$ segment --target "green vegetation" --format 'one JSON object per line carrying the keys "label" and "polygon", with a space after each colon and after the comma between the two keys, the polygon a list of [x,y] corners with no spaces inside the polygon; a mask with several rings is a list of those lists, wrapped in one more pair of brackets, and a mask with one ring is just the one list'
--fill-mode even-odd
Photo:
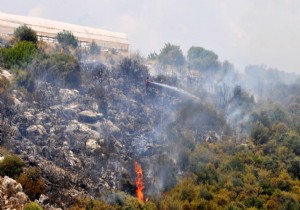
{"label": "green vegetation", "polygon": [[188,59],[188,63],[190,67],[191,68],[192,68],[203,71],[212,70],[216,70],[220,68],[220,64],[218,61],[218,56],[213,52],[209,50],[207,50],[201,47],[191,47],[188,51],[187,57]]}
{"label": "green vegetation", "polygon": [[36,54],[37,53],[37,49],[35,44],[31,42],[27,41],[22,41],[11,47],[1,48],[0,51],[0,60],[5,67],[8,68],[12,68],[14,67],[19,68],[26,67],[32,60]]}
{"label": "green vegetation", "polygon": [[13,33],[15,40],[19,42],[21,41],[25,41],[34,42],[32,43],[36,44],[38,40],[36,32],[29,27],[25,25],[24,25],[22,26],[21,26],[16,29],[15,28],[14,35]]}
{"label": "green vegetation", "polygon": [[[79,197],[70,209],[218,209],[300,209],[300,86],[296,84],[291,85],[280,83],[280,75],[276,70],[268,71],[262,67],[249,66],[246,72],[249,80],[253,79],[254,83],[249,83],[251,94],[240,86],[222,86],[222,106],[213,105],[216,96],[199,88],[194,93],[201,97],[201,103],[179,102],[172,120],[165,128],[164,137],[170,146],[163,152],[154,157],[156,165],[152,172],[161,182],[159,192],[149,195],[149,201],[144,203],[134,197],[121,192],[115,193],[108,203],[88,197]],[[35,37],[30,28],[23,26],[14,32],[17,42],[12,46],[6,46],[0,49],[0,66],[4,66],[17,77],[17,85],[32,89],[32,98],[37,91],[32,87],[35,80],[44,81],[61,87],[78,88],[82,84],[98,84],[104,80],[104,74],[113,74],[110,81],[104,81],[108,88],[97,86],[93,87],[93,96],[101,105],[99,109],[106,117],[112,110],[117,112],[117,107],[109,106],[108,99],[110,87],[117,88],[121,95],[133,95],[137,107],[139,102],[152,103],[141,93],[144,86],[143,80],[149,76],[148,68],[144,65],[142,57],[120,58],[120,63],[109,72],[103,66],[93,71],[90,77],[82,79],[79,62],[72,54],[58,53],[54,50],[49,53],[38,48],[35,40],[27,37]],[[196,70],[194,72],[206,75],[203,80],[220,80],[233,72],[234,66],[226,61],[221,64],[216,54],[201,47],[191,47],[188,52],[187,63],[179,46],[167,43],[159,54],[153,53],[148,56],[152,63],[156,61],[159,65],[172,67],[179,66],[183,71]],[[32,201],[36,199],[45,191],[46,186],[38,168],[27,168],[21,159],[0,148],[0,154],[6,156],[0,162],[0,175],[13,177],[22,184],[24,191]],[[63,31],[57,35],[58,41],[65,47],[78,47],[78,41],[71,32]],[[176,75],[158,75],[155,81],[176,85],[180,82]],[[123,184],[129,193],[135,194],[129,175]],[[0,77],[0,95],[8,86],[8,81]],[[90,47],[91,54],[97,55],[100,50],[94,41]],[[24,209],[42,209],[35,203],[28,203]],[[227,121],[232,114],[234,119],[232,125]],[[264,85],[255,85],[256,79]],[[239,133],[235,125],[243,131]],[[43,100],[36,100],[41,104]],[[156,114],[161,114],[158,109]],[[12,110],[13,115],[16,111]]]}
{"label": "green vegetation", "polygon": [[93,41],[90,45],[89,50],[91,55],[99,55],[101,51],[101,48],[97,45],[95,41]]}
{"label": "green vegetation", "polygon": [[8,155],[10,156],[5,156],[3,160],[1,161],[0,162],[0,175],[3,176],[8,176],[14,178],[18,177],[21,174],[23,166],[25,165],[23,161],[18,157],[13,155]]}
{"label": "green vegetation", "polygon": [[78,88],[81,82],[80,69],[79,62],[71,55],[58,53],[60,54],[52,54],[50,55],[44,54],[34,60],[30,67],[30,70],[35,77],[38,78],[44,79],[48,82],[55,84],[59,84],[64,86],[68,86],[74,88]]}
{"label": "green vegetation", "polygon": [[27,203],[24,207],[24,210],[43,210],[42,207],[40,207],[37,203],[33,202],[29,202],[31,203]]}
{"label": "green vegetation", "polygon": [[44,180],[42,179],[38,168],[29,168],[28,170],[21,174],[17,180],[22,186],[23,187],[23,191],[27,194],[30,199],[33,200],[38,199],[41,194],[43,194],[46,186]]}
{"label": "green vegetation", "polygon": [[160,54],[158,56],[158,61],[164,65],[180,66],[184,64],[185,62],[185,60],[182,51],[179,46],[173,45],[169,43],[167,43],[161,50]]}
{"label": "green vegetation", "polygon": [[98,200],[94,200],[87,196],[82,197],[82,196],[78,197],[77,198],[75,204],[74,203],[70,209],[71,210],[100,210],[102,209],[113,210],[113,207],[107,204],[102,201]]}
{"label": "green vegetation", "polygon": [[135,57],[137,58],[125,58],[121,60],[116,71],[117,71],[119,77],[124,77],[130,81],[138,83],[138,81],[142,81],[149,75],[147,67],[144,65],[143,64],[140,57]]}
{"label": "green vegetation", "polygon": [[74,36],[72,32],[70,31],[63,30],[63,31],[58,33],[56,37],[57,41],[61,44],[63,48],[72,47],[76,48],[77,46],[78,48],[78,39]]}

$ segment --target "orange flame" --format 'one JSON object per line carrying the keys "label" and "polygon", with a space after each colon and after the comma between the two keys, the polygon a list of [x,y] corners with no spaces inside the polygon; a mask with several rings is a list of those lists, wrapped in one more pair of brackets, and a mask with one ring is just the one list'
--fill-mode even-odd
{"label": "orange flame", "polygon": [[140,201],[144,202],[144,196],[143,191],[144,187],[143,178],[143,171],[140,165],[136,160],[134,166],[135,166],[136,178],[136,185],[137,189],[136,190],[136,194],[139,200],[142,200]]}

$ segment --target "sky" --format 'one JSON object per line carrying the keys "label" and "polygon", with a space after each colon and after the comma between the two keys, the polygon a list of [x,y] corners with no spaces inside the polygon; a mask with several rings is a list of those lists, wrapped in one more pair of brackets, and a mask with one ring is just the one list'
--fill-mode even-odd
{"label": "sky", "polygon": [[0,0],[0,12],[44,18],[104,29],[127,34],[130,44],[130,51],[138,51],[142,56],[146,56],[153,51],[159,53],[165,44],[169,43],[180,46],[185,55],[191,46],[200,46],[213,51],[219,56],[220,61],[229,60],[240,72],[248,65],[263,65],[281,70],[300,74],[300,0],[294,0],[84,0]]}

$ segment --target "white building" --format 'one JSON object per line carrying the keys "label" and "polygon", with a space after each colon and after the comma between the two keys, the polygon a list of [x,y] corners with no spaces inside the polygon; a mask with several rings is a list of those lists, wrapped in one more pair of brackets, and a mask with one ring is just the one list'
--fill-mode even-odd
{"label": "white building", "polygon": [[24,24],[36,31],[39,39],[48,42],[56,42],[56,38],[57,33],[64,31],[62,30],[70,31],[77,37],[82,47],[94,41],[100,46],[104,49],[115,49],[124,51],[128,51],[129,45],[128,39],[126,34],[122,33],[113,32],[105,30],[72,24],[56,21],[33,17],[14,15],[3,13],[0,12],[0,34],[3,36],[8,36],[12,35],[15,29]]}

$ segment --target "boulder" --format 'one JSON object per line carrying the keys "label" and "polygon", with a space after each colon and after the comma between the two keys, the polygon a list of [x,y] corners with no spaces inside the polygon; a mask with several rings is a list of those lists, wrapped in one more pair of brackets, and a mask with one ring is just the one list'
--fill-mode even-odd
{"label": "boulder", "polygon": [[79,121],[87,123],[94,123],[98,121],[98,119],[102,118],[103,115],[100,113],[95,112],[91,110],[86,110],[79,113]]}
{"label": "boulder", "polygon": [[86,149],[93,151],[99,148],[100,148],[100,146],[97,141],[96,139],[88,139],[86,143]]}
{"label": "boulder", "polygon": [[1,187],[4,193],[12,195],[17,193],[18,192],[22,192],[23,189],[22,188],[21,184],[16,182],[15,180],[7,176],[5,176],[2,181],[2,185]]}
{"label": "boulder", "polygon": [[76,90],[64,89],[60,89],[59,92],[59,96],[62,102],[65,103],[69,103],[78,99],[79,95],[79,92]]}
{"label": "boulder", "polygon": [[32,125],[30,126],[26,129],[27,133],[29,136],[44,135],[47,133],[45,128],[41,125]]}

